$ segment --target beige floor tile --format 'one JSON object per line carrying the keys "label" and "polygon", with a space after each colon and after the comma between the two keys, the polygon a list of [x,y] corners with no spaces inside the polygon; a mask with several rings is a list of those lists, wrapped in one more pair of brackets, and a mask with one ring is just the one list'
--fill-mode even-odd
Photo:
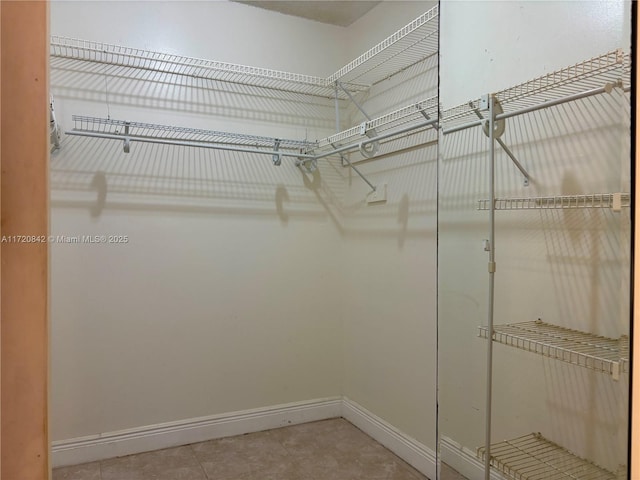
{"label": "beige floor tile", "polygon": [[161,450],[107,460],[101,463],[102,480],[207,480],[204,472],[195,455],[189,446]]}
{"label": "beige floor tile", "polygon": [[295,458],[295,462],[311,477],[326,480],[361,479],[416,480],[426,478],[370,437],[344,419],[334,419],[289,427],[272,431],[280,440],[289,453]]}
{"label": "beige floor tile", "polygon": [[[208,441],[177,448],[156,451],[56,470],[53,480],[427,480],[424,476],[391,452],[344,419],[332,419],[273,430]],[[465,480],[461,477],[442,477],[447,480]],[[446,473],[456,472],[449,469]]]}
{"label": "beige floor tile", "polygon": [[468,480],[464,476],[449,466],[445,462],[441,463],[440,476],[440,480]]}
{"label": "beige floor tile", "polygon": [[207,475],[213,480],[229,480],[255,474],[257,472],[276,472],[291,461],[289,454],[276,437],[269,432],[259,432],[250,434],[214,440],[191,445],[196,457],[200,462]]}
{"label": "beige floor tile", "polygon": [[52,480],[101,480],[100,467],[100,462],[93,462],[84,464],[53,469]]}

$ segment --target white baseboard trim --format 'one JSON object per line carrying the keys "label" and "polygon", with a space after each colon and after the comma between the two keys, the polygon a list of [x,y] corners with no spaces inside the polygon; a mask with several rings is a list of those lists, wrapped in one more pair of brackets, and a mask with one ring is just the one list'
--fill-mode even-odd
{"label": "white baseboard trim", "polygon": [[[441,460],[446,463],[468,479],[473,480],[484,480],[484,463],[477,458],[474,452],[467,448],[462,446],[450,438],[442,435],[440,444]],[[492,469],[491,474],[491,480],[505,480],[506,478],[496,471]]]}
{"label": "white baseboard trim", "polygon": [[342,415],[342,407],[343,401],[341,396],[279,405],[154,425],[95,435],[52,442],[52,467],[78,464],[160,449],[173,447],[218,438],[254,432],[296,424],[339,417]]}
{"label": "white baseboard trim", "polygon": [[345,397],[342,402],[342,416],[411,465],[430,479],[436,479],[436,453],[423,444],[401,432],[384,420],[370,412],[355,402]]}

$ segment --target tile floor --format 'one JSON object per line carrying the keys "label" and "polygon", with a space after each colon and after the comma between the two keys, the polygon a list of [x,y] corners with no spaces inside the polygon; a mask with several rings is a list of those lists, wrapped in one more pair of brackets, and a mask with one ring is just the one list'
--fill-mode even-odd
{"label": "tile floor", "polygon": [[[79,465],[54,469],[53,480],[363,480],[425,480],[425,477],[387,449],[344,419],[331,419],[261,432],[219,439],[178,447]],[[453,470],[445,469],[441,480],[453,480],[464,479]]]}

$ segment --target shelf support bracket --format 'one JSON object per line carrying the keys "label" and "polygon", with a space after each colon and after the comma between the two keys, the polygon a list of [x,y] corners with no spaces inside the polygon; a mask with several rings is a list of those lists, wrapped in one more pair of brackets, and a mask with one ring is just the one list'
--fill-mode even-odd
{"label": "shelf support bracket", "polygon": [[[523,182],[524,186],[529,186],[530,181],[530,177],[528,173],[512,152],[502,140],[497,134],[495,137],[495,139],[500,146],[525,178]],[[474,107],[473,103],[469,101],[469,105],[480,120],[486,120],[484,116],[480,112],[478,108]],[[497,102],[497,99],[494,100]]]}
{"label": "shelf support bracket", "polygon": [[[363,181],[367,183],[374,193],[376,191],[376,187],[354,166],[346,156],[341,153],[340,152],[340,157],[343,164],[345,163],[351,168],[360,176]],[[330,144],[335,148],[336,148],[334,144]]]}
{"label": "shelf support bracket", "polygon": [[372,119],[366,112],[362,107],[353,97],[349,91],[343,86],[341,82],[337,81],[336,80],[336,85],[340,87],[346,94],[353,103],[360,111],[365,117],[368,121],[371,121]]}
{"label": "shelf support bracket", "polygon": [[125,135],[124,139],[124,143],[123,150],[124,148],[124,153],[129,153],[130,151],[130,147],[129,126],[129,122],[127,122],[126,124],[125,122],[124,135]]}
{"label": "shelf support bracket", "polygon": [[[368,124],[372,119],[361,106],[353,97],[349,91],[343,86],[341,82],[336,81],[336,86],[338,86],[344,91],[351,101],[360,111],[368,121],[362,123],[360,127],[360,134],[365,135],[370,138],[374,138],[378,135],[375,128],[370,128]],[[379,142],[368,142],[360,144],[360,153],[367,158],[371,158],[376,155],[379,149]],[[344,167],[344,160],[342,164]],[[371,187],[375,190],[375,187]],[[353,166],[349,163],[350,166]]]}
{"label": "shelf support bracket", "polygon": [[280,166],[281,164],[281,157],[280,153],[277,153],[279,149],[281,141],[280,139],[275,139],[274,146],[274,152],[275,152],[272,156],[272,161],[275,166]]}
{"label": "shelf support bracket", "polygon": [[[419,113],[422,114],[425,119],[429,121],[432,118],[418,105],[420,104],[415,104],[415,106]],[[439,127],[437,122],[432,124],[431,123],[432,128],[436,130],[437,131]]]}

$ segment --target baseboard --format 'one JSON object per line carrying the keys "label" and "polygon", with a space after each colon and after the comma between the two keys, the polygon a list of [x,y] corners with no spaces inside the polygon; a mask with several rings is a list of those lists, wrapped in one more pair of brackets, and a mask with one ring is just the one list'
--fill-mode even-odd
{"label": "baseboard", "polygon": [[436,479],[436,453],[423,444],[401,432],[384,420],[370,412],[355,402],[347,398],[343,398],[342,405],[342,416],[404,460],[429,478]]}
{"label": "baseboard", "polygon": [[342,397],[332,397],[323,399],[285,404],[274,406],[172,422],[60,441],[53,441],[52,446],[52,467],[78,464],[193,443],[218,438],[271,429],[290,425],[338,417],[342,415]]}
{"label": "baseboard", "polygon": [[408,436],[356,403],[346,398],[334,397],[293,403],[172,422],[66,440],[52,442],[52,466],[57,467],[84,463],[219,438],[331,418],[343,417],[389,449],[429,478],[436,479],[436,457],[434,452],[416,440]]}
{"label": "baseboard", "polygon": [[[473,480],[479,480],[484,479],[484,463],[477,458],[474,452],[467,448],[462,446],[448,437],[442,435],[440,443],[441,460],[446,463],[468,479]],[[492,470],[491,475],[491,480],[505,480],[505,477],[496,471]]]}

